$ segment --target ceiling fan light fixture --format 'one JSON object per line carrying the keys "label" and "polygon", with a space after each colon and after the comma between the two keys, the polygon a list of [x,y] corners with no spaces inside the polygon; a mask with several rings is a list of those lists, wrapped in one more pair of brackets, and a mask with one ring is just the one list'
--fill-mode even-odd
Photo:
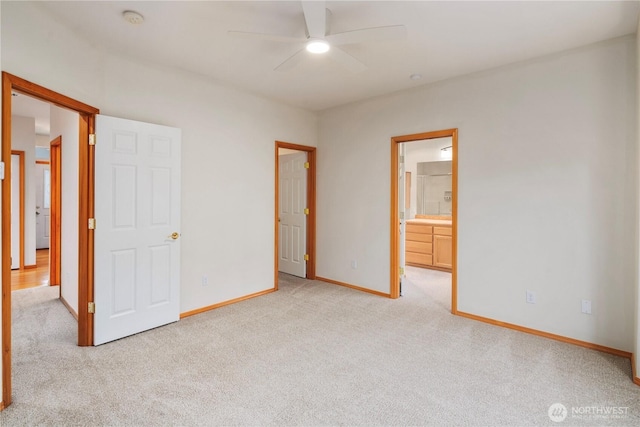
{"label": "ceiling fan light fixture", "polygon": [[324,40],[314,39],[308,41],[306,45],[306,51],[316,54],[320,54],[325,53],[329,51],[330,47],[329,43]]}

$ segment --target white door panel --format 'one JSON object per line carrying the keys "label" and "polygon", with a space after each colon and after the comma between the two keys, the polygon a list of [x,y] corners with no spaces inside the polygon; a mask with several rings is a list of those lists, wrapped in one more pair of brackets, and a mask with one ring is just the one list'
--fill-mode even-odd
{"label": "white door panel", "polygon": [[42,249],[49,248],[49,235],[50,191],[50,165],[38,163],[35,166],[36,199],[36,249]]}
{"label": "white door panel", "polygon": [[179,317],[180,265],[180,239],[171,238],[172,233],[180,231],[180,159],[181,133],[179,129],[103,116],[96,116],[96,145],[95,212],[96,219],[95,242],[95,292],[94,344],[97,345],[176,321]]}
{"label": "white door panel", "polygon": [[278,265],[279,271],[306,278],[306,261],[304,257],[306,250],[306,216],[305,212],[307,201],[307,170],[305,166],[307,159],[306,151],[279,156],[279,260]]}

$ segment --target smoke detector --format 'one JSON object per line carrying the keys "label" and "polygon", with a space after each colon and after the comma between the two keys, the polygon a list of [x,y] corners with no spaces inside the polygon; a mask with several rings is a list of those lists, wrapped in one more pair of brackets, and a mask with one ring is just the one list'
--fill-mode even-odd
{"label": "smoke detector", "polygon": [[144,22],[144,18],[140,13],[133,11],[124,11],[122,15],[125,20],[131,24],[136,25],[138,25]]}

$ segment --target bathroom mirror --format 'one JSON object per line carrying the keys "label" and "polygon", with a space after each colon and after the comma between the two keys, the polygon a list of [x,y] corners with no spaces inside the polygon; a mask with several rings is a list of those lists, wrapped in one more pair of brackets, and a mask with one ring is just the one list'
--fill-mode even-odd
{"label": "bathroom mirror", "polygon": [[416,215],[433,216],[451,216],[452,212],[452,161],[434,161],[432,162],[423,162],[417,163],[417,187]]}

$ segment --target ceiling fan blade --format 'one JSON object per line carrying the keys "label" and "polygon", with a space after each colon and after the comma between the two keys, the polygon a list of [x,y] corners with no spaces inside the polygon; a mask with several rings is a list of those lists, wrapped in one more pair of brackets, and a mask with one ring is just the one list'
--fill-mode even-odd
{"label": "ceiling fan blade", "polygon": [[367,66],[361,62],[338,47],[332,46],[328,53],[330,57],[334,60],[339,63],[350,71],[354,73],[358,73],[363,71],[367,69]]}
{"label": "ceiling fan blade", "polygon": [[227,34],[234,37],[259,39],[264,40],[277,42],[288,43],[299,43],[307,40],[302,38],[282,35],[261,33],[250,32],[236,31],[228,31]]}
{"label": "ceiling fan blade", "polygon": [[285,72],[290,70],[296,66],[304,59],[305,49],[303,48],[298,51],[288,58],[274,69],[274,71],[278,71]]}
{"label": "ceiling fan blade", "polygon": [[326,31],[326,14],[325,1],[302,1],[302,6],[308,32],[310,38],[324,38]]}
{"label": "ceiling fan blade", "polygon": [[326,41],[333,45],[338,45],[362,43],[371,42],[386,41],[401,40],[406,38],[407,32],[406,26],[402,25],[392,25],[394,26],[375,27],[356,30],[333,34],[325,37]]}

